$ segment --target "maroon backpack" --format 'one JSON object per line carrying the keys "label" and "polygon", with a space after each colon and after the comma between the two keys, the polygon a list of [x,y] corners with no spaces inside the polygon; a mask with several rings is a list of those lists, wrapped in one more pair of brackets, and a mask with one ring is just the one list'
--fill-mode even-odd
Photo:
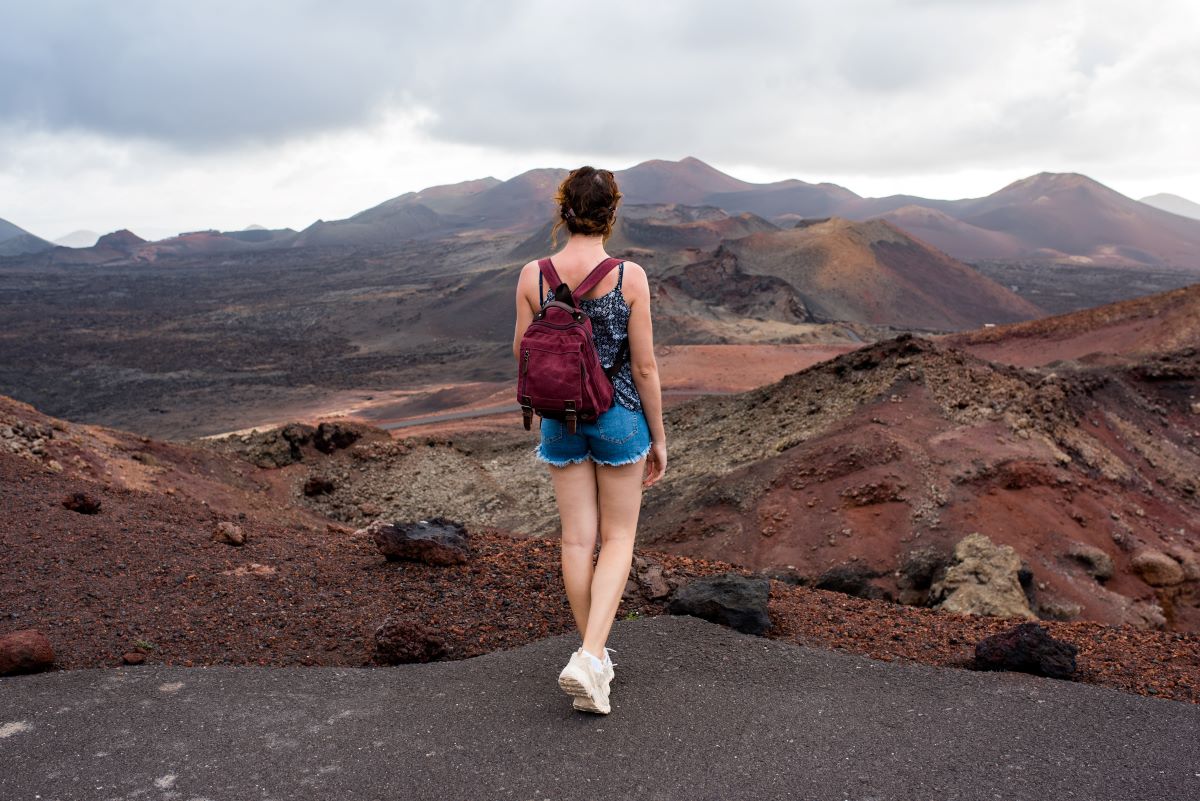
{"label": "maroon backpack", "polygon": [[594,343],[591,318],[578,307],[575,297],[585,295],[612,269],[623,261],[615,258],[607,258],[594,268],[572,292],[558,275],[549,258],[538,261],[540,272],[555,290],[554,298],[548,302],[534,315],[521,340],[517,393],[517,399],[522,408],[524,427],[529,431],[534,411],[542,417],[565,421],[569,432],[575,433],[577,420],[592,421],[612,406],[614,392],[610,377],[622,366],[619,357],[608,370],[604,370]]}

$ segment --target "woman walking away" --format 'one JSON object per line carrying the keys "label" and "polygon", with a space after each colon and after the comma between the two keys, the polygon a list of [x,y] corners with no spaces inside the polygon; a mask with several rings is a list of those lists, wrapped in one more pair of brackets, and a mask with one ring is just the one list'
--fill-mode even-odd
{"label": "woman walking away", "polygon": [[[585,166],[571,172],[557,190],[558,219],[552,231],[555,247],[560,226],[565,226],[570,236],[564,247],[550,258],[550,265],[571,291],[579,308],[590,317],[596,350],[606,372],[619,360],[623,365],[611,375],[613,405],[592,421],[574,420],[574,430],[564,421],[542,417],[535,457],[549,466],[562,526],[561,560],[565,590],[583,642],[559,674],[559,686],[574,698],[574,709],[609,714],[609,687],[615,673],[606,643],[629,574],[643,490],[662,478],[667,460],[660,384],[653,347],[649,286],[644,269],[628,260],[607,271],[597,284],[576,297],[573,290],[608,257],[603,245],[611,235],[621,194],[612,172]],[[537,260],[523,267],[516,292],[517,315],[514,354],[520,364],[520,342],[534,315],[555,298],[555,287],[547,285]],[[597,535],[602,545],[593,565]],[[627,359],[623,347],[627,336]]]}

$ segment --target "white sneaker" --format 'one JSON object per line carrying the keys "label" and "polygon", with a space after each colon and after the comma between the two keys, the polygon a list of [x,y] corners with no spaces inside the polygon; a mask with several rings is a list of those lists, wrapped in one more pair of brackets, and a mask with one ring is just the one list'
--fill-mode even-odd
{"label": "white sneaker", "polygon": [[605,714],[610,713],[609,694],[609,675],[602,661],[587,653],[580,647],[572,655],[568,663],[561,672],[558,679],[559,687],[574,697],[573,708]]}
{"label": "white sneaker", "polygon": [[[610,651],[616,651],[605,646],[605,654],[603,664],[605,680],[609,686],[615,678],[615,673],[614,669],[615,663],[611,660]],[[574,709],[585,709],[586,707],[578,696],[573,703]]]}

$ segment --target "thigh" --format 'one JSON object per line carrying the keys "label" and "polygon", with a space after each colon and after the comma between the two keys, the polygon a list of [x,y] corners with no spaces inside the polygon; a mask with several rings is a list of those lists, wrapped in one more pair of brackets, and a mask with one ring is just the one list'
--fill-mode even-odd
{"label": "thigh", "polygon": [[598,495],[595,464],[586,459],[560,467],[551,467],[550,471],[561,521],[563,544],[578,544],[589,548],[594,546],[599,523]]}
{"label": "thigh", "polygon": [[598,495],[599,523],[602,537],[606,540],[611,536],[634,537],[639,516],[642,498],[642,481],[644,469],[644,460],[640,459],[635,462],[614,466],[599,464],[595,466]]}

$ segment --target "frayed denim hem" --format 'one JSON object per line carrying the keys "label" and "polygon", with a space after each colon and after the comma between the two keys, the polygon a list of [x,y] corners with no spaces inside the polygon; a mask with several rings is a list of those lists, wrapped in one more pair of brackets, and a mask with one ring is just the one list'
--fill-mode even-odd
{"label": "frayed denim hem", "polygon": [[634,463],[647,456],[652,447],[652,443],[639,453],[639,454],[624,460],[613,462],[609,462],[593,459],[598,464],[609,466],[619,466]]}
{"label": "frayed denim hem", "polygon": [[542,455],[540,443],[532,452],[537,460],[554,467],[564,467],[571,464],[579,463],[589,458],[588,454],[578,458],[561,461],[554,461]]}

